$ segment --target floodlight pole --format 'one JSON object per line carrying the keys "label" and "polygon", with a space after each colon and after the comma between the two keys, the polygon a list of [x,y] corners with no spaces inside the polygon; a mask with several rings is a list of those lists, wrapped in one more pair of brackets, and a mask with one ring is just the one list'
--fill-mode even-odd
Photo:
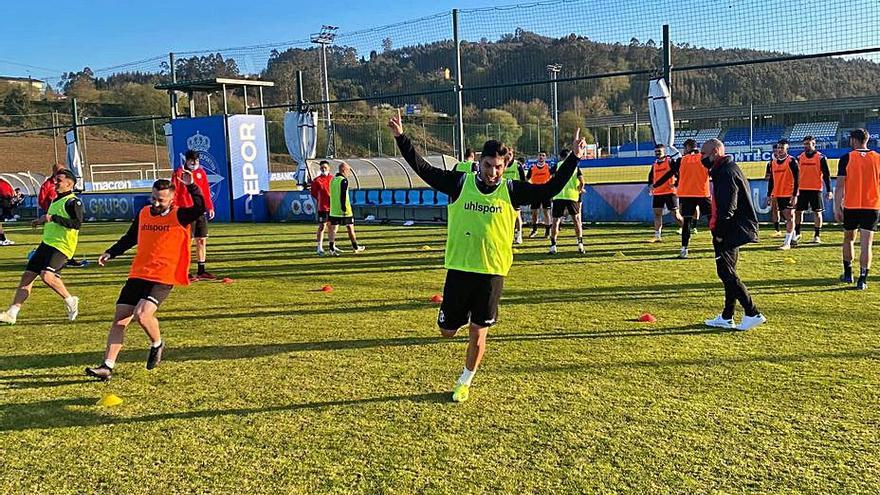
{"label": "floodlight pole", "polygon": [[459,24],[459,9],[452,9],[453,31],[453,39],[455,50],[455,86],[454,90],[456,94],[456,113],[455,132],[453,138],[453,142],[456,133],[458,136],[458,149],[455,157],[460,161],[464,161],[465,139],[463,120],[462,70],[461,67],[461,44]]}
{"label": "floodlight pole", "polygon": [[671,96],[672,57],[671,50],[670,29],[668,24],[664,24],[662,28],[663,44],[663,75]]}
{"label": "floodlight pole", "polygon": [[323,83],[324,109],[327,138],[327,145],[326,158],[332,158],[335,154],[335,148],[330,106],[329,81],[327,57],[326,48],[328,44],[332,43],[335,38],[335,32],[337,28],[333,26],[323,25],[319,34],[312,35],[311,42],[321,46],[321,59]]}
{"label": "floodlight pole", "polygon": [[[175,90],[170,90],[169,93],[171,116],[172,119],[177,118],[177,98]],[[173,52],[169,52],[169,64],[171,76],[172,83],[176,83],[177,79],[175,63],[175,57]]]}
{"label": "floodlight pole", "polygon": [[552,81],[552,94],[553,128],[554,141],[553,146],[553,151],[554,157],[559,156],[559,139],[558,116],[558,105],[557,76],[562,67],[560,64],[551,64],[546,67]]}

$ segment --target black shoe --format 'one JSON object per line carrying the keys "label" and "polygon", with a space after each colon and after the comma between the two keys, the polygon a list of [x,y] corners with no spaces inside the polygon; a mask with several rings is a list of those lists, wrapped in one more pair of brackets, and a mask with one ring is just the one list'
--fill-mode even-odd
{"label": "black shoe", "polygon": [[164,347],[164,342],[157,347],[150,347],[150,349],[146,365],[146,369],[151,370],[157,366],[161,361],[163,353]]}
{"label": "black shoe", "polygon": [[112,369],[103,364],[99,366],[94,368],[85,367],[85,373],[86,375],[97,379],[101,381],[109,381],[112,376]]}
{"label": "black shoe", "polygon": [[856,290],[866,290],[867,288],[867,283],[866,279],[860,277],[855,287]]}
{"label": "black shoe", "polygon": [[853,277],[851,273],[849,274],[844,273],[844,274],[840,276],[839,281],[843,283],[853,283],[854,281]]}

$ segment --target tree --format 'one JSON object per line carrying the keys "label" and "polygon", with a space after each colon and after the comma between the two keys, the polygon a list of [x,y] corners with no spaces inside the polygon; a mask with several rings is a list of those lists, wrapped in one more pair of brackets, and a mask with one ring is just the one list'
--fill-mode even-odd
{"label": "tree", "polygon": [[382,43],[383,51],[387,53],[388,52],[392,51],[393,47],[393,42],[391,38],[387,37],[382,40]]}
{"label": "tree", "polygon": [[4,105],[3,108],[5,113],[12,116],[10,120],[16,125],[26,126],[29,120],[28,114],[31,114],[31,103],[27,93],[22,87],[15,87],[7,93],[3,101]]}
{"label": "tree", "polygon": [[166,115],[169,111],[169,101],[166,93],[155,89],[152,85],[142,84],[128,83],[117,90],[116,94],[120,105],[126,115],[138,116],[151,115]]}

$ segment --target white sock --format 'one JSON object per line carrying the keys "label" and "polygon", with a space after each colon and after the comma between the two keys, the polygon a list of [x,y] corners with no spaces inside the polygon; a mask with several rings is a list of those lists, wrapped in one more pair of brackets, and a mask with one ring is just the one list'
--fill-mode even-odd
{"label": "white sock", "polygon": [[21,306],[19,305],[11,305],[7,311],[7,315],[8,314],[14,318],[17,318],[17,316],[20,310]]}
{"label": "white sock", "polygon": [[785,234],[784,245],[790,245],[792,240],[794,236],[794,234],[793,232],[789,232]]}
{"label": "white sock", "polygon": [[161,346],[163,342],[162,341],[161,339],[157,341],[152,343],[151,346],[153,348],[157,348]]}
{"label": "white sock", "polygon": [[103,364],[108,368],[113,369],[115,366],[115,360],[113,360],[105,359]]}
{"label": "white sock", "polygon": [[71,306],[76,302],[76,298],[74,296],[70,296],[64,299],[65,303],[69,306]]}
{"label": "white sock", "polygon": [[661,230],[655,230],[655,236],[656,238],[660,238],[661,236]]}
{"label": "white sock", "polygon": [[469,387],[476,371],[470,371],[465,367],[457,382],[459,385],[463,384]]}

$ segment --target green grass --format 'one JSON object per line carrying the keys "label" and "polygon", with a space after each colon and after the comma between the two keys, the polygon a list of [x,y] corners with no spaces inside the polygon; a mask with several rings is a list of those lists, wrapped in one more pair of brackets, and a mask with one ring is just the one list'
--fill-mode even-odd
{"label": "green grass", "polygon": [[[0,493],[697,493],[876,493],[880,484],[880,356],[878,345],[879,281],[866,293],[844,290],[834,282],[839,270],[839,230],[829,229],[824,247],[803,247],[782,255],[769,239],[742,252],[741,274],[771,322],[751,333],[715,332],[699,325],[719,310],[722,295],[705,233],[694,238],[693,259],[679,262],[673,234],[662,246],[643,243],[651,233],[646,227],[607,227],[587,229],[588,255],[575,255],[570,230],[563,232],[560,256],[548,257],[544,240],[526,240],[507,280],[499,324],[491,330],[486,358],[474,381],[470,403],[450,404],[449,391],[462,367],[465,339],[441,340],[434,325],[437,309],[427,299],[442,290],[443,227],[357,227],[367,253],[326,260],[313,256],[311,225],[214,225],[210,245],[210,269],[235,279],[234,284],[200,283],[174,291],[159,313],[168,350],[162,365],[150,373],[144,369],[147,341],[140,328],[131,327],[114,380],[106,384],[87,382],[81,369],[99,362],[115,300],[127,274],[129,258],[114,260],[108,268],[67,269],[64,280],[82,299],[80,320],[67,324],[61,300],[39,285],[14,326],[0,329]],[[2,304],[6,304],[36,237],[28,228],[7,229],[19,245],[1,249]],[[80,251],[93,259],[125,230],[125,223],[86,225]],[[101,409],[94,402],[110,391],[125,399],[119,408]],[[632,321],[647,310],[659,318],[654,325]],[[330,294],[316,291],[325,283],[336,287]]]}

